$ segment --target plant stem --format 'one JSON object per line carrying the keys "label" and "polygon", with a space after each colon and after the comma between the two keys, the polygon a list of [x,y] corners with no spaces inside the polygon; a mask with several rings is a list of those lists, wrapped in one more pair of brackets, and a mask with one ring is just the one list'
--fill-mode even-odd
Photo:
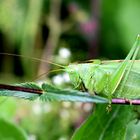
{"label": "plant stem", "polygon": [[140,105],[140,99],[135,99],[131,100],[119,98],[116,98],[112,99],[112,104],[121,104],[124,105],[122,104],[127,105]]}
{"label": "plant stem", "polygon": [[0,84],[0,89],[5,90],[18,91],[29,92],[35,94],[41,94],[39,95],[43,94],[43,91],[38,89],[29,88],[20,86],[16,86],[3,84]]}
{"label": "plant stem", "polygon": [[[29,92],[35,94],[39,94],[39,95],[43,94],[43,90],[39,89],[24,87],[20,86],[16,86],[4,84],[0,84],[0,90],[5,90],[18,91]],[[140,105],[140,99],[135,99],[131,100],[119,98],[116,98],[112,99],[112,104],[116,104],[127,105]]]}
{"label": "plant stem", "polygon": [[[61,36],[62,31],[62,27],[60,19],[61,2],[63,1],[59,0],[51,0],[50,3],[50,10],[47,24],[48,24],[49,31],[49,35],[46,41],[44,51],[43,49],[42,59],[51,61],[51,58],[58,44],[60,36]],[[50,64],[46,63],[43,63],[41,62],[38,72],[38,75],[41,75],[43,73],[48,73],[48,72],[50,69]]]}

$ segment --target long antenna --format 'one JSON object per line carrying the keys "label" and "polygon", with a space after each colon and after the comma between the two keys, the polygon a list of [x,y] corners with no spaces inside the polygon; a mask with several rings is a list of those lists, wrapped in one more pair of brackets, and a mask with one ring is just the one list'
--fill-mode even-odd
{"label": "long antenna", "polygon": [[52,70],[46,73],[46,72],[39,75],[34,79],[31,81],[34,81],[40,78],[45,75],[47,75],[51,73],[63,70],[65,69],[55,69],[57,70]]}
{"label": "long antenna", "polygon": [[0,55],[6,55],[18,57],[21,57],[34,60],[36,61],[40,61],[46,63],[52,64],[56,66],[58,66],[64,68],[66,67],[61,65],[60,65],[46,60],[38,58],[27,56],[15,54],[7,53],[0,53]]}

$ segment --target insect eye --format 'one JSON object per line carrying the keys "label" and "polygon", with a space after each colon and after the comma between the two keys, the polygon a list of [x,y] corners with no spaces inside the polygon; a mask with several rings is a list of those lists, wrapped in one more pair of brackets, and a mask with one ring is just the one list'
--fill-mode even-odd
{"label": "insect eye", "polygon": [[72,74],[76,73],[74,70],[70,70],[69,73]]}

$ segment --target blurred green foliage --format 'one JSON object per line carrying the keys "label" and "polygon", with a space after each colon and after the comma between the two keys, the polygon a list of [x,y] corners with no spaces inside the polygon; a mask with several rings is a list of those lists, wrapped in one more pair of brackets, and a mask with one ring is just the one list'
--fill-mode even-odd
{"label": "blurred green foliage", "polygon": [[106,57],[113,59],[124,58],[124,57],[131,47],[134,39],[136,36],[136,35],[140,33],[140,29],[139,24],[140,24],[140,20],[139,16],[140,10],[139,5],[140,7],[140,1],[138,0],[130,1],[132,0],[124,0],[126,1],[117,0],[114,2],[110,1],[112,0],[106,0],[108,1],[103,1],[102,6],[101,26],[101,38],[100,42],[101,44],[101,49],[102,55],[104,52],[104,57],[106,54]]}
{"label": "blurred green foliage", "polygon": [[[140,20],[139,16],[140,10],[140,0],[115,0],[117,1],[105,0],[100,2],[93,0],[84,1],[78,0],[73,1],[69,0],[59,0],[59,6],[55,5],[58,1],[56,0],[0,0],[0,52],[4,52],[21,54],[26,56],[41,57],[46,48],[49,53],[49,46],[46,45],[49,39],[51,30],[54,34],[51,37],[51,43],[54,42],[56,37],[58,41],[50,55],[51,60],[64,65],[70,63],[68,62],[83,61],[92,58],[99,57],[97,58],[117,59],[124,58],[129,51],[133,41],[137,34],[140,33]],[[0,104],[1,115],[11,120],[18,119],[19,120],[18,124],[23,127],[28,134],[39,140],[52,140],[61,139],[68,140],[79,122],[80,124],[88,113],[81,109],[82,105],[76,108],[73,104],[66,108],[62,104],[55,103],[49,104],[51,111],[45,114],[45,105],[48,106],[48,104],[40,105],[38,110],[42,110],[38,115],[33,113],[34,105],[37,109],[36,103],[29,103],[10,99]],[[34,79],[36,76],[38,70],[39,64],[30,60],[0,55],[0,81],[3,83],[9,83],[18,81],[22,81],[24,77],[28,79]],[[67,60],[59,56],[58,53],[61,47],[70,49],[71,55]],[[63,114],[70,114],[66,121],[64,116],[63,120],[60,116],[61,112],[66,112]],[[60,31],[56,28],[53,32],[53,27],[57,26],[60,27]],[[54,26],[50,27],[50,21],[53,21]],[[57,13],[57,8],[60,9]],[[57,14],[60,17],[57,19]],[[55,33],[58,35],[55,37]],[[51,10],[51,8],[56,10]]]}
{"label": "blurred green foliage", "polygon": [[0,135],[0,139],[3,140],[27,140],[27,136],[22,129],[13,123],[12,123],[9,121],[3,118],[0,118],[0,130],[1,128]]}

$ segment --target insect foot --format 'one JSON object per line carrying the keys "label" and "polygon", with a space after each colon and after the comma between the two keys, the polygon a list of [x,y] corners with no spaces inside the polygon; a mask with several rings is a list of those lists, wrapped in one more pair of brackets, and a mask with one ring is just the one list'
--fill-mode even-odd
{"label": "insect foot", "polygon": [[111,112],[112,108],[111,103],[109,103],[106,108],[106,110],[108,113]]}

